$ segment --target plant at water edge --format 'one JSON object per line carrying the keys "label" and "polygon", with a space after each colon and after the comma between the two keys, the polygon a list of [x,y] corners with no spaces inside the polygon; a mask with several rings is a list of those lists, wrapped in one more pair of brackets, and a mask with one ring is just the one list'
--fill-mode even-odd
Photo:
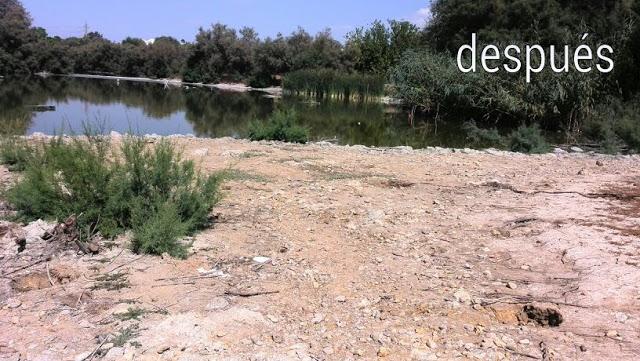
{"label": "plant at water edge", "polygon": [[536,124],[530,126],[522,125],[511,133],[508,137],[509,150],[516,152],[538,154],[547,152],[550,148],[543,135],[538,125]]}
{"label": "plant at water edge", "polygon": [[254,121],[249,126],[249,139],[254,141],[265,140],[271,140],[295,143],[307,143],[309,136],[309,130],[306,128],[297,124],[297,116],[294,110],[286,110],[284,111],[277,111],[266,121]]}
{"label": "plant at water edge", "polygon": [[10,171],[21,171],[25,169],[27,164],[31,157],[31,149],[25,139],[14,136],[8,136],[0,138],[0,163],[6,165]]}

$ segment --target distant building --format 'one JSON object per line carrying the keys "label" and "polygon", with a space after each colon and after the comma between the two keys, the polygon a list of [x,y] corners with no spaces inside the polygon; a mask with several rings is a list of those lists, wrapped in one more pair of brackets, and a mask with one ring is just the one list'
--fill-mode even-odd
{"label": "distant building", "polygon": [[156,39],[154,38],[146,40],[144,40],[144,41],[146,45],[150,45],[154,44]]}

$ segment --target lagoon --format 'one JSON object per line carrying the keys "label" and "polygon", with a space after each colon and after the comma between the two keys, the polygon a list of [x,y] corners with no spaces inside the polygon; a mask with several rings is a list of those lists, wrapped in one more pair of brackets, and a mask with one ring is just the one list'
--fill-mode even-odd
{"label": "lagoon", "polygon": [[[371,102],[348,102],[331,100],[318,102],[292,97],[274,98],[262,92],[237,92],[198,87],[172,86],[168,88],[161,84],[97,79],[83,79],[63,77],[49,77],[18,80],[7,79],[0,81],[0,123],[4,129],[13,128],[19,133],[26,134],[40,133],[49,134],[80,134],[87,123],[104,134],[113,131],[125,133],[168,135],[177,134],[192,134],[198,137],[226,137],[243,138],[247,135],[250,122],[266,118],[278,107],[295,109],[302,124],[310,129],[311,139],[315,141],[328,140],[342,145],[389,146],[411,146],[417,148],[430,146],[463,147],[466,140],[459,121],[436,122],[428,119],[418,119],[414,128],[409,125],[407,112],[400,107]],[[42,109],[33,106],[47,106]]]}

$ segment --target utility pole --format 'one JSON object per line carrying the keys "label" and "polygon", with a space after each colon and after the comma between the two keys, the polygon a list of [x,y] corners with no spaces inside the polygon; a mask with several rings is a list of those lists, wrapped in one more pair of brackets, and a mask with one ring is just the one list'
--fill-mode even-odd
{"label": "utility pole", "polygon": [[85,20],[84,29],[84,37],[88,37],[87,36],[89,32],[89,27],[86,21]]}

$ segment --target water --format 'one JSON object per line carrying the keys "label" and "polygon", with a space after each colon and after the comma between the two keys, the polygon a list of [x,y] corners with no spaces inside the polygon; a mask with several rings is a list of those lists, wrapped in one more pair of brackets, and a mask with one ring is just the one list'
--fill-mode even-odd
{"label": "water", "polygon": [[[309,128],[312,140],[333,140],[340,144],[375,146],[394,146],[407,145],[419,148],[429,146],[464,147],[465,136],[460,129],[461,123],[449,121],[437,123],[418,118],[415,129],[409,125],[407,113],[399,108],[382,104],[332,101],[317,103],[294,98],[272,99],[259,92],[242,93],[221,91],[204,88],[166,88],[161,84],[130,82],[116,82],[112,80],[58,78],[34,79],[20,81],[0,80],[0,122],[3,128],[13,128],[24,134],[39,132],[47,134],[82,134],[85,124],[91,124],[106,133],[111,132],[166,135],[177,134],[193,134],[199,137],[246,137],[250,121],[264,119],[278,107],[288,107],[296,109],[301,123]],[[55,107],[55,111],[33,111],[33,105],[50,105]]]}

